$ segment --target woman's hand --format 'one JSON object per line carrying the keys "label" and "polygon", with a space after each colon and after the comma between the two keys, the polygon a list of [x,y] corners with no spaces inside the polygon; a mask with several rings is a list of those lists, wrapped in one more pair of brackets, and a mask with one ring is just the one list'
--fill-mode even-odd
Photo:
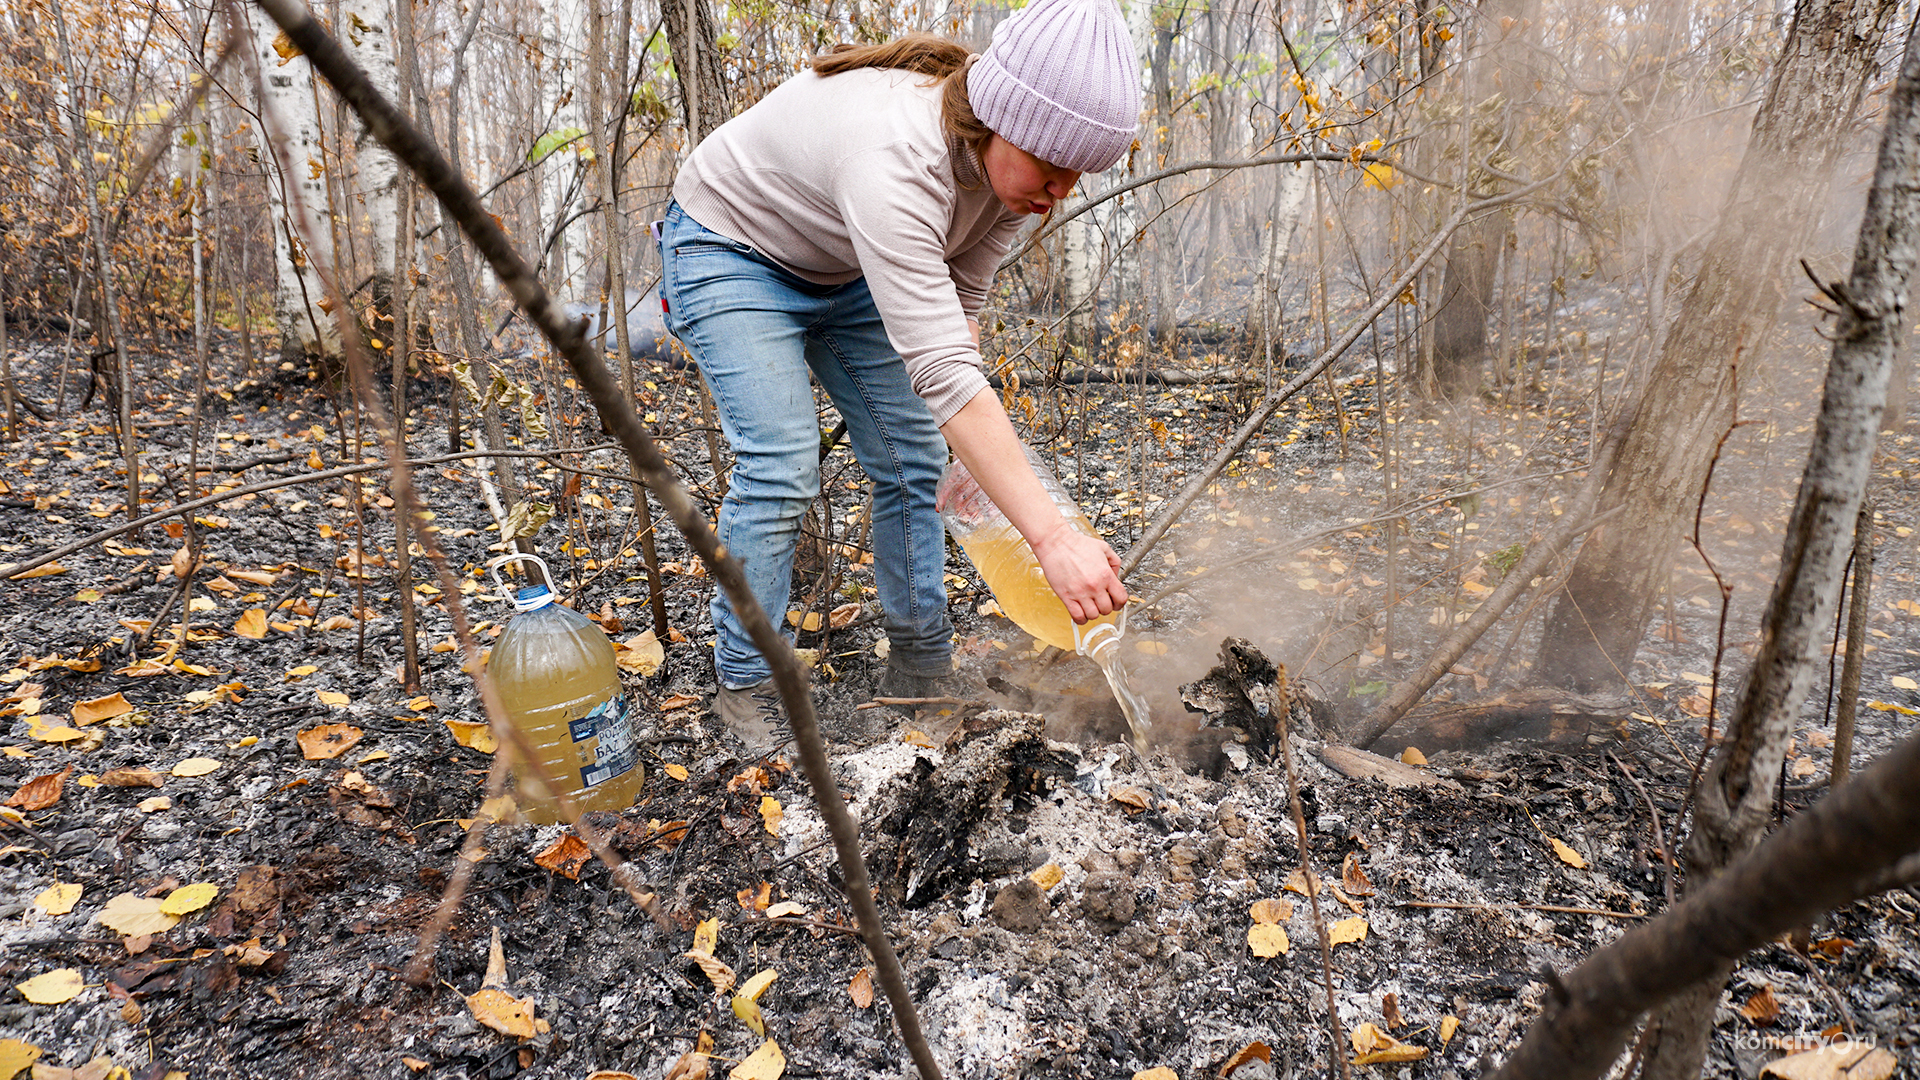
{"label": "woman's hand", "polygon": [[1128,593],[1117,575],[1122,561],[1105,541],[1084,533],[1063,519],[1059,527],[1039,542],[1029,544],[1048,581],[1076,623],[1083,623],[1118,610],[1127,603]]}

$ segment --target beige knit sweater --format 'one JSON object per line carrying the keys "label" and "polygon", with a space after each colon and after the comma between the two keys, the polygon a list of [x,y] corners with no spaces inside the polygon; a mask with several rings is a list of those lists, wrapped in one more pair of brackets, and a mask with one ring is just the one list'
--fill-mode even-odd
{"label": "beige knit sweater", "polygon": [[987,384],[965,319],[979,313],[994,273],[1023,219],[998,203],[970,151],[950,147],[941,128],[939,90],[928,77],[898,70],[861,69],[823,78],[808,70],[784,83],[700,144],[678,174],[673,194],[686,213],[705,227],[750,246],[807,281],[833,286],[865,276],[891,342],[903,359],[913,385],[942,425]]}

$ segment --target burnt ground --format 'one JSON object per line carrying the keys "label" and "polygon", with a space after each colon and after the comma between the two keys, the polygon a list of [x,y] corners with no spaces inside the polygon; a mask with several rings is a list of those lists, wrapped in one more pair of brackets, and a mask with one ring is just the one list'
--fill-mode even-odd
{"label": "burnt ground", "polygon": [[[1543,966],[1564,969],[1667,900],[1650,805],[1670,833],[1701,745],[1701,685],[1715,673],[1717,590],[1697,559],[1679,560],[1671,604],[1631,673],[1634,694],[1618,723],[1454,737],[1417,718],[1381,746],[1422,748],[1440,785],[1397,788],[1336,773],[1317,754],[1325,726],[1351,722],[1489,589],[1514,551],[1570,494],[1586,450],[1594,385],[1618,392],[1599,342],[1615,323],[1604,305],[1562,314],[1592,345],[1561,348],[1536,385],[1446,416],[1379,401],[1369,367],[1283,413],[1132,582],[1138,594],[1187,585],[1131,619],[1129,661],[1155,708],[1155,752],[1144,766],[1121,747],[1119,714],[1083,662],[1050,663],[989,607],[957,552],[949,565],[966,674],[982,701],[1014,714],[900,716],[867,703],[882,666],[868,570],[802,559],[810,604],[848,624],[800,637],[819,653],[817,702],[882,888],[884,913],[939,1056],[951,1076],[1127,1077],[1153,1066],[1202,1077],[1255,1041],[1273,1053],[1233,1075],[1312,1075],[1329,1061],[1325,988],[1295,833],[1281,764],[1201,731],[1178,691],[1212,667],[1225,637],[1247,638],[1332,710],[1293,740],[1309,862],[1344,888],[1319,894],[1325,922],[1364,919],[1365,936],[1333,947],[1333,992],[1347,1029],[1368,1021],[1430,1051],[1422,1062],[1357,1068],[1415,1077],[1468,1076],[1512,1046],[1541,1003]],[[489,762],[443,722],[484,719],[451,651],[425,651],[421,698],[404,691],[381,481],[368,479],[359,508],[347,483],[286,488],[202,512],[206,551],[180,647],[174,534],[159,527],[60,559],[64,571],[0,589],[4,790],[70,768],[58,802],[8,822],[0,855],[0,982],[75,968],[86,988],[60,1004],[0,1001],[0,1030],[69,1069],[104,1056],[139,1077],[584,1077],[598,1069],[658,1078],[707,1031],[720,1069],[761,1045],[687,954],[700,921],[718,919],[716,957],[740,975],[778,973],[758,1002],[791,1076],[898,1076],[909,1071],[883,998],[863,1006],[854,985],[866,964],[806,783],[776,762],[761,769],[707,716],[706,579],[674,536],[661,535],[673,639],[653,675],[629,674],[649,770],[639,806],[602,822],[656,903],[643,911],[592,861],[570,876],[536,864],[562,828],[482,824],[484,853],[424,991],[400,981],[456,864]],[[1751,1077],[1783,1044],[1839,1028],[1909,1058],[1920,1028],[1920,899],[1900,892],[1853,905],[1741,963],[1717,1023],[1709,1074]],[[1090,386],[1041,397],[1035,429],[1088,509],[1121,546],[1238,421],[1244,388]],[[1824,363],[1811,337],[1796,344],[1725,454],[1704,516],[1704,545],[1734,590],[1721,672],[1731,682],[1754,638]],[[99,404],[7,449],[0,551],[22,558],[108,525],[125,483]],[[1859,762],[1903,736],[1920,704],[1912,433],[1888,436]],[[574,602],[628,641],[648,624],[626,485],[539,466],[534,479],[561,511],[541,538]],[[305,378],[275,371],[207,399],[205,443],[215,482],[251,482],[340,462],[343,421]],[[420,471],[438,530],[485,636],[507,617],[479,569],[496,541],[472,472],[452,462]],[[1511,614],[1435,691],[1428,708],[1464,705],[1524,684],[1542,610]],[[188,426],[179,356],[161,355],[143,409],[149,497],[182,487]],[[684,374],[656,368],[643,405],[707,496],[712,478]],[[214,883],[218,898],[143,942],[96,921],[109,898]],[[1833,724],[1823,685],[1807,709],[1781,794],[1781,814],[1794,815],[1825,789]],[[497,931],[506,985],[548,1027],[523,1040],[480,1025],[465,998],[481,989]],[[1291,946],[1268,959],[1250,949],[1251,905],[1272,898]],[[306,759],[296,737],[325,723],[360,728],[361,741],[333,759]],[[836,541],[857,544],[858,485],[842,470],[829,482]],[[24,368],[35,401],[54,400],[55,343],[35,342]],[[425,404],[412,431],[416,457],[445,450],[444,410]],[[419,590],[424,642],[445,647],[448,596]],[[75,705],[120,693],[132,711],[83,725]],[[35,899],[58,882],[83,887],[70,914],[51,915]],[[118,787],[99,778],[143,767],[159,786]],[[580,411],[568,386],[539,383],[562,416]],[[272,613],[263,638],[234,633],[253,609]],[[1412,500],[1431,500],[1387,526],[1361,523]],[[554,437],[577,447],[594,435],[577,422]],[[355,515],[364,514],[369,557],[355,556]],[[194,757],[218,766],[201,776],[171,774]],[[1738,1011],[1765,988],[1779,1008]],[[623,472],[603,451],[584,462]]]}

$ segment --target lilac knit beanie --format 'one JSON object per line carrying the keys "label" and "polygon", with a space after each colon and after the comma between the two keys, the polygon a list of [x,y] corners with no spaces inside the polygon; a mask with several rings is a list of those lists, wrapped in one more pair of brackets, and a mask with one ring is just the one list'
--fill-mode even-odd
{"label": "lilac knit beanie", "polygon": [[967,88],[974,114],[1001,138],[1051,164],[1085,173],[1106,171],[1126,153],[1134,139],[1142,96],[1138,61],[1122,15],[1113,0],[1034,0],[997,27],[988,50],[969,69]]}

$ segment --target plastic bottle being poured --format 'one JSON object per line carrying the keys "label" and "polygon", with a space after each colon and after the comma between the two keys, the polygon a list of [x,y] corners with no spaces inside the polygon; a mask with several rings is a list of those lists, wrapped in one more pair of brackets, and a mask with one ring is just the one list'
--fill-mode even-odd
{"label": "plastic bottle being poured", "polygon": [[[1129,724],[1135,746],[1144,753],[1151,719],[1145,700],[1132,686],[1118,645],[1124,633],[1125,609],[1077,625],[1047,580],[1027,542],[985,494],[963,464],[956,459],[949,463],[937,488],[936,503],[946,527],[972,561],[1003,612],[1025,631],[1046,644],[1086,656],[1101,668]],[[1100,535],[1031,448],[1023,446],[1028,462],[1071,527],[1091,537]]]}

